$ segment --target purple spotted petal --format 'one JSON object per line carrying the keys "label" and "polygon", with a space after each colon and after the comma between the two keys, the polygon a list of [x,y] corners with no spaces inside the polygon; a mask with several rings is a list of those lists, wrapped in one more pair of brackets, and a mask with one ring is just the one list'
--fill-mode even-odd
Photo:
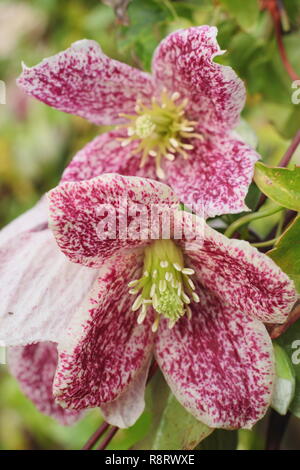
{"label": "purple spotted petal", "polygon": [[1,304],[0,313],[0,340],[7,345],[18,345],[41,341],[57,341],[64,332],[74,313],[83,300],[97,276],[97,270],[91,269],[71,263],[59,250],[53,236],[52,232],[47,229],[42,231],[24,233],[7,242],[0,250],[1,261],[0,266],[0,276],[1,280],[0,289]]}
{"label": "purple spotted petal", "polygon": [[145,365],[136,373],[132,381],[117,399],[109,403],[101,405],[101,411],[106,421],[111,424],[120,428],[127,428],[133,425],[144,411],[145,405],[145,388],[149,370],[149,366],[151,361],[151,357],[145,361]]}
{"label": "purple spotted petal", "polygon": [[170,92],[179,92],[183,98],[189,98],[188,117],[199,122],[199,129],[206,133],[222,133],[233,128],[238,122],[240,113],[245,103],[245,86],[230,67],[217,64],[212,59],[222,53],[216,40],[217,27],[202,26],[180,30],[172,33],[161,42],[154,55],[153,62],[153,72],[157,87],[157,93],[163,86]]}
{"label": "purple spotted petal", "polygon": [[187,232],[193,234],[195,239],[190,241],[180,241],[189,264],[195,271],[195,275],[204,287],[212,291],[224,302],[234,307],[249,317],[255,318],[267,323],[284,323],[297,297],[294,284],[284,272],[266,255],[260,252],[245,241],[230,239],[211,228],[200,219],[186,212],[183,217],[185,227]]}
{"label": "purple spotted petal", "polygon": [[121,144],[120,138],[125,136],[124,131],[119,130],[115,130],[103,134],[97,137],[76,154],[64,172],[61,182],[87,180],[101,175],[105,173],[116,173],[128,176],[137,176],[156,179],[155,167],[153,159],[149,159],[146,165],[140,169],[140,164],[141,160],[140,155],[136,155],[134,151],[138,145],[138,142],[133,142],[124,147]]}
{"label": "purple spotted petal", "polygon": [[25,346],[26,347],[17,347],[9,348],[8,356],[8,360],[10,371],[17,379],[23,392],[35,405],[39,411],[54,418],[64,425],[71,425],[83,415],[73,410],[64,409],[55,402],[52,390],[53,381],[57,363],[57,344],[44,342]]}
{"label": "purple spotted petal", "polygon": [[184,160],[178,155],[174,162],[167,162],[165,168],[167,182],[185,204],[207,218],[226,213],[237,213],[249,210],[244,201],[253,176],[255,162],[258,160],[259,156],[253,149],[246,144],[229,135],[223,135],[202,141],[198,140],[193,141],[194,149],[190,151],[189,160]]}
{"label": "purple spotted petal", "polygon": [[24,66],[23,72],[18,81],[19,86],[28,94],[53,107],[65,112],[81,116],[98,125],[110,125],[119,123],[124,120],[119,117],[119,113],[133,113],[137,98],[141,98],[146,104],[153,93],[152,79],[149,75],[120,62],[109,58],[104,54],[96,42],[89,40],[82,40],[76,42],[68,49],[52,57],[45,59],[39,64],[31,68]]}
{"label": "purple spotted petal", "polygon": [[[66,182],[48,193],[50,210],[50,224],[60,248],[71,261],[83,264],[92,267],[100,267],[105,259],[109,258],[118,252],[142,246],[148,243],[151,235],[151,208],[158,205],[166,209],[175,208],[178,204],[178,200],[172,190],[165,185],[158,182],[136,177],[125,177],[115,174],[105,174],[100,177],[76,183]],[[128,230],[125,230],[125,222]]]}
{"label": "purple spotted petal", "polygon": [[138,311],[132,312],[132,305],[135,297],[129,294],[128,282],[140,276],[143,258],[135,252],[124,257],[117,256],[101,269],[97,280],[85,303],[81,306],[59,346],[59,360],[54,389],[59,401],[67,406],[77,409],[99,406],[117,399],[124,392],[148,359],[152,349],[152,337],[151,324],[153,320],[153,315],[149,314],[142,325],[137,324]]}
{"label": "purple spotted petal", "polygon": [[172,391],[182,405],[198,419],[211,427],[234,428],[251,428],[256,421],[263,417],[270,403],[273,383],[273,357],[272,344],[264,325],[259,321],[250,319],[242,312],[220,300],[207,290],[199,290],[200,303],[192,305],[192,320],[183,317],[170,331],[164,319],[161,324],[156,339],[156,358]]}

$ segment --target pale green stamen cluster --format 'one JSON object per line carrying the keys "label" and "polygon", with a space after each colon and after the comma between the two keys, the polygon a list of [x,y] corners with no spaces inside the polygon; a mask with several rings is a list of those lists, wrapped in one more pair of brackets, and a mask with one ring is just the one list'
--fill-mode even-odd
{"label": "pale green stamen cluster", "polygon": [[185,116],[185,109],[189,100],[185,99],[179,102],[180,94],[175,91],[170,97],[165,89],[162,91],[160,102],[153,98],[150,107],[145,106],[139,100],[135,109],[136,115],[119,114],[128,119],[129,123],[122,126],[127,128],[128,138],[121,139],[123,147],[127,145],[131,142],[138,140],[139,144],[133,153],[142,153],[140,166],[143,167],[147,161],[148,157],[154,157],[156,161],[156,171],[157,175],[161,180],[165,176],[161,164],[163,158],[173,161],[176,154],[181,154],[185,160],[189,157],[188,151],[193,149],[193,145],[187,142],[187,139],[194,138],[203,139],[202,135],[194,132],[194,126],[198,123],[195,121],[189,121]]}
{"label": "pale green stamen cluster", "polygon": [[153,332],[157,331],[161,315],[169,320],[169,328],[173,327],[178,319],[186,314],[191,319],[191,310],[189,306],[190,302],[199,302],[199,298],[195,291],[195,286],[191,278],[194,273],[193,269],[184,267],[184,262],[181,249],[171,240],[157,240],[145,249],[144,259],[143,276],[139,279],[131,281],[128,285],[130,288],[130,293],[137,296],[132,306],[133,311],[140,311],[137,320],[140,325],[146,317],[149,306],[153,307],[156,313],[156,317],[152,327]]}

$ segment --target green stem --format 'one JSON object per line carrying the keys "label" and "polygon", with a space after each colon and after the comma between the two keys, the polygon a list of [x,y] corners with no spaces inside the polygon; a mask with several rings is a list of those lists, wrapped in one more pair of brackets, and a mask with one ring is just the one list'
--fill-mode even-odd
{"label": "green stem", "polygon": [[277,238],[273,238],[273,239],[261,242],[255,243],[251,243],[251,245],[258,248],[270,246],[275,244],[278,239],[278,236]]}
{"label": "green stem", "polygon": [[[163,0],[162,2],[165,6],[171,13],[174,18],[175,21],[179,19],[176,11],[174,7],[170,1],[168,0]],[[157,0],[157,3],[161,3]]]}
{"label": "green stem", "polygon": [[280,211],[284,210],[284,208],[282,207],[278,207],[274,208],[262,211],[261,211],[246,215],[233,222],[226,230],[224,234],[226,236],[229,238],[242,226],[251,222],[258,219],[270,216]]}

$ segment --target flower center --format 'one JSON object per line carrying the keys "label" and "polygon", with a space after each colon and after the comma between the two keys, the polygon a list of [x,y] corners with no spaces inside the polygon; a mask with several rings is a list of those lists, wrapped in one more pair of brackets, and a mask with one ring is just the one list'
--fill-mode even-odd
{"label": "flower center", "polygon": [[175,91],[170,97],[164,89],[161,95],[159,103],[154,97],[149,108],[138,101],[135,109],[136,115],[119,114],[130,122],[121,126],[127,128],[128,137],[122,139],[122,146],[127,146],[130,142],[138,140],[139,144],[133,153],[141,153],[141,168],[145,165],[149,156],[156,158],[156,171],[157,175],[161,180],[165,176],[161,165],[163,158],[173,161],[177,153],[182,155],[186,160],[189,156],[188,151],[193,149],[193,145],[187,142],[187,139],[194,138],[203,139],[202,135],[194,132],[194,126],[198,123],[195,121],[189,121],[185,116],[185,109],[188,102],[187,98],[179,102],[180,94]]}
{"label": "flower center", "polygon": [[169,328],[173,327],[178,319],[185,314],[190,318],[192,313],[189,305],[192,301],[199,302],[199,298],[195,291],[195,287],[191,277],[194,273],[193,269],[184,267],[183,255],[181,249],[171,240],[157,240],[145,249],[143,275],[140,279],[134,280],[129,283],[130,293],[137,296],[132,306],[133,311],[141,310],[137,320],[140,325],[146,317],[148,307],[152,306],[156,313],[156,317],[152,327],[153,332],[157,331],[161,315],[169,320]]}

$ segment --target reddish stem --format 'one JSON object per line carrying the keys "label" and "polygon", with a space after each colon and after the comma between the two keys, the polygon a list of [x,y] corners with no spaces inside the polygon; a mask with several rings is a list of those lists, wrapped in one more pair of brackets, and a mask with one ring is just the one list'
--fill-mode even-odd
{"label": "reddish stem", "polygon": [[300,130],[298,130],[286,152],[281,160],[278,165],[280,167],[286,167],[289,163],[293,155],[300,143]]}
{"label": "reddish stem", "polygon": [[101,425],[90,438],[83,447],[82,450],[88,450],[92,449],[92,448],[100,438],[106,431],[109,427],[110,425],[106,422],[104,421]]}
{"label": "reddish stem", "polygon": [[287,55],[282,37],[282,20],[284,12],[282,2],[279,0],[261,0],[263,8],[268,10],[272,18],[274,26],[275,31],[275,35],[281,60],[284,67],[292,80],[299,80],[299,76],[295,71],[290,63]]}
{"label": "reddish stem", "polygon": [[283,41],[282,34],[281,25],[278,21],[274,22],[275,34],[277,42],[279,52],[282,62],[282,63],[291,79],[294,81],[300,79],[299,75],[296,73],[289,61],[285,48]]}
{"label": "reddish stem", "polygon": [[[82,449],[83,450],[90,450],[96,443],[109,427],[110,426],[107,422],[103,422],[100,427],[96,431],[90,438],[87,442]],[[107,436],[104,441],[100,444],[97,450],[102,450],[106,448],[106,447],[110,442],[118,430],[119,428],[115,426],[109,432]],[[158,364],[154,359],[150,367],[147,380],[147,384],[149,383],[152,378],[155,374],[158,368]]]}
{"label": "reddish stem", "polygon": [[114,427],[110,429],[107,435],[100,445],[97,448],[97,450],[105,450],[106,448],[109,444],[119,429],[117,426],[114,426]]}

